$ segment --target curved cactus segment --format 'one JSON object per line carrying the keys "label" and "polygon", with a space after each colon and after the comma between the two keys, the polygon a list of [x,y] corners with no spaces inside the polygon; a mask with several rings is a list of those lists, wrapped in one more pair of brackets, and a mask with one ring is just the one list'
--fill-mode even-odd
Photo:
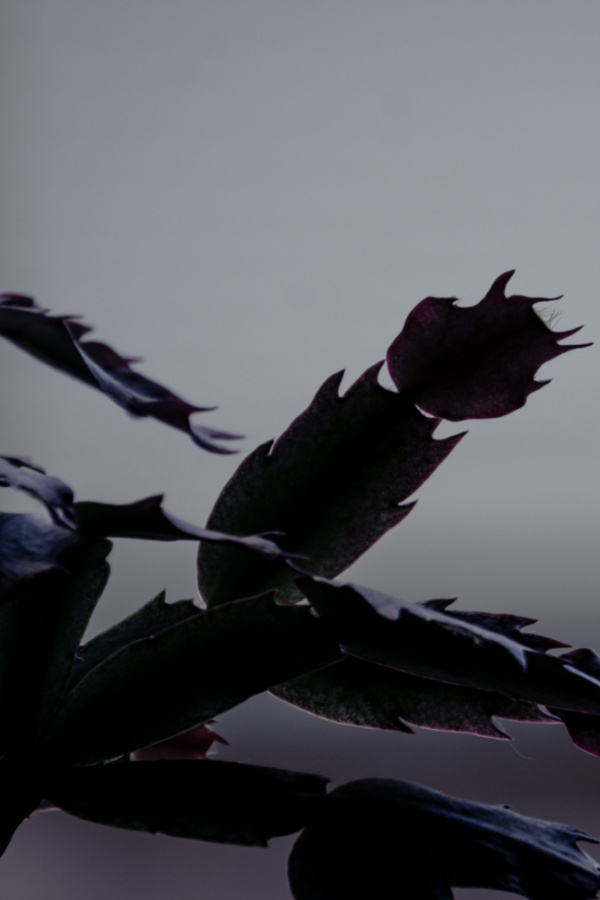
{"label": "curved cactus segment", "polygon": [[9,294],[0,296],[0,334],[43,362],[100,390],[133,416],[151,417],[188,434],[196,444],[211,452],[220,453],[236,452],[220,445],[217,440],[238,440],[238,435],[193,424],[190,419],[194,413],[209,411],[215,408],[192,405],[162,385],[133,370],[131,365],[137,359],[122,356],[105,343],[81,339],[93,329],[71,315],[53,316],[38,306],[32,298],[20,295]]}
{"label": "curved cactus segment", "polygon": [[517,295],[506,298],[504,289],[515,271],[509,271],[497,278],[481,302],[472,307],[458,307],[456,298],[425,298],[409,314],[403,329],[388,350],[387,360],[390,373],[397,390],[429,414],[455,421],[503,416],[523,406],[528,395],[548,383],[533,380],[538,368],[546,362],[570,350],[585,347],[590,344],[560,345],[560,341],[576,333],[580,328],[554,333],[533,309],[534,304],[550,302],[548,298],[531,298]]}

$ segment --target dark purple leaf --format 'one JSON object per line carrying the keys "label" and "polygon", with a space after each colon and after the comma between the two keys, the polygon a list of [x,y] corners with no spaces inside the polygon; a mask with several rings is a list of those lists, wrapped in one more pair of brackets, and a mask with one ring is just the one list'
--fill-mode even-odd
{"label": "dark purple leaf", "polygon": [[449,608],[456,601],[453,599],[425,601],[422,606],[442,612],[448,616],[507,636],[532,649],[544,652],[551,649],[568,647],[566,643],[549,637],[527,632],[522,632],[522,628],[536,623],[537,619],[509,614],[499,614],[477,611],[460,611]]}
{"label": "dark purple leaf", "polygon": [[[301,577],[298,583],[323,622],[339,642],[344,653],[368,662],[427,678],[499,693],[517,700],[521,699],[555,708],[600,715],[600,680],[577,669],[563,658],[550,656],[529,646],[526,635],[523,641],[517,631],[507,636],[505,617],[500,617],[500,630],[493,629],[494,616],[476,614],[487,621],[486,627],[461,616],[448,614],[430,605],[402,603],[388,596],[362,587],[338,585],[319,578]],[[547,640],[536,635],[533,642]]]}
{"label": "dark purple leaf", "polygon": [[73,764],[91,763],[113,759],[169,738],[208,720],[273,685],[340,660],[339,649],[307,607],[279,607],[270,595],[243,600],[191,616],[163,630],[122,647],[87,672],[64,697],[53,722],[44,735],[42,751],[46,759]]}
{"label": "dark purple leaf", "polygon": [[10,294],[0,296],[0,334],[42,361],[102,391],[133,416],[151,417],[189,434],[194,442],[205,449],[218,453],[233,453],[215,441],[237,439],[238,435],[192,424],[191,418],[195,413],[211,410],[215,407],[198,407],[187,402],[160,384],[149,379],[131,368],[134,359],[121,356],[106,344],[81,339],[93,329],[70,316],[52,316],[38,306],[32,298]]}
{"label": "dark purple leaf", "polygon": [[536,704],[514,700],[501,694],[419,677],[357,659],[348,658],[332,666],[294,679],[270,690],[274,695],[315,715],[346,724],[406,732],[412,732],[408,724],[430,729],[465,733],[511,741],[510,736],[494,721],[495,717],[516,721],[541,723],[558,721],[554,716],[548,716]]}
{"label": "dark purple leaf", "polygon": [[48,799],[69,813],[95,822],[118,827],[226,843],[266,846],[270,838],[296,832],[306,824],[322,804],[327,780],[319,776],[221,761],[165,760],[69,769],[55,776],[47,788]]}
{"label": "dark purple leaf", "polygon": [[137,611],[99,635],[78,649],[73,666],[70,685],[71,687],[93,668],[105,659],[130,643],[156,634],[187,618],[200,614],[201,610],[190,600],[183,600],[172,603],[166,603],[166,595],[164,591]]}
{"label": "dark purple leaf", "polygon": [[[276,442],[262,445],[244,461],[220,495],[206,526],[237,535],[279,531],[285,534],[278,542],[285,548],[308,556],[310,571],[332,577],[345,569],[409,512],[413,505],[400,506],[433,472],[454,447],[461,436],[436,441],[432,437],[438,422],[422,415],[404,398],[381,387],[377,381],[380,364],[369,369],[341,398],[338,393],[342,372],[326,380],[310,405]],[[279,600],[297,600],[300,596],[293,583],[294,573],[281,564],[268,566],[260,560],[241,555],[235,547],[201,546],[198,559],[199,585],[206,605],[214,606],[267,589],[277,588]]]}
{"label": "dark purple leaf", "polygon": [[285,559],[298,555],[283,550],[265,534],[253,534],[246,536],[238,536],[200,527],[187,523],[166,511],[163,507],[163,495],[156,495],[128,504],[117,505],[92,502],[79,502],[74,505],[81,532],[87,536],[99,536],[133,538],[167,541],[176,540],[190,540],[232,544],[247,550],[254,551],[268,560]]}
{"label": "dark purple leaf", "polygon": [[214,743],[219,743],[228,745],[228,741],[206,725],[202,724],[171,738],[132,753],[131,758],[135,761],[147,761],[167,759],[206,759],[209,751]]}
{"label": "dark purple leaf", "polygon": [[[108,578],[109,568],[105,559],[112,545],[107,541],[97,541],[90,544],[71,545],[69,556],[64,557],[60,568],[55,566],[21,581],[0,606],[0,754],[21,755],[29,749],[50,718],[65,689],[78,645]],[[65,528],[47,524],[59,534],[74,535]]]}
{"label": "dark purple leaf", "polygon": [[[337,875],[350,886],[349,869],[357,886],[369,886],[369,897],[398,897],[451,898],[448,886],[485,888],[514,892],[536,900],[559,897],[563,900],[584,900],[595,897],[600,885],[600,866],[576,845],[578,841],[596,841],[581,830],[519,815],[506,808],[463,801],[416,785],[385,779],[367,779],[346,784],[329,794],[323,815],[300,835],[290,858],[290,881],[296,900],[338,900],[363,893],[340,893]],[[390,878],[396,890],[391,894]]]}
{"label": "dark purple leaf", "polygon": [[568,351],[588,344],[564,346],[559,341],[577,332],[578,328],[554,333],[533,310],[534,303],[548,303],[549,299],[518,296],[505,297],[505,288],[514,272],[510,271],[500,276],[480,303],[471,307],[456,307],[456,298],[425,298],[409,315],[402,331],[389,348],[387,359],[391,376],[399,392],[430,414],[455,421],[471,418],[487,418],[505,415],[523,406],[529,394],[548,383],[534,380],[534,375],[542,364]]}
{"label": "dark purple leaf", "polygon": [[0,486],[9,486],[26,493],[41,501],[47,508],[55,524],[61,524],[73,530],[77,528],[73,507],[73,492],[69,486],[56,477],[46,475],[44,470],[25,458],[0,456]]}
{"label": "dark purple leaf", "polygon": [[[600,715],[592,715],[560,709],[551,709],[551,711],[563,721],[574,744],[585,752],[595,756],[600,756]],[[562,662],[573,667],[576,671],[587,674],[596,680],[600,680],[600,658],[593,650],[581,648],[561,655]]]}

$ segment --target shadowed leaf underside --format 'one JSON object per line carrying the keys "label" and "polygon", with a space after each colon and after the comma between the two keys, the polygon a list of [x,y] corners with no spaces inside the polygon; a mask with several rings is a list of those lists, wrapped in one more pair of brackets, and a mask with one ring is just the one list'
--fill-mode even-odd
{"label": "shadowed leaf underside", "polygon": [[519,815],[506,808],[463,801],[413,784],[387,779],[367,779],[344,784],[329,795],[327,813],[300,835],[290,857],[290,883],[295,900],[342,900],[369,887],[369,896],[391,898],[404,895],[425,900],[445,900],[452,897],[450,886],[487,888],[514,892],[536,900],[559,897],[563,900],[586,900],[594,897],[600,886],[600,869],[595,860],[577,846],[578,841],[594,841],[588,834],[573,828]]}
{"label": "shadowed leaf underside", "polygon": [[[366,371],[342,397],[338,394],[342,372],[326,380],[309,406],[274,444],[263,444],[243,462],[222,492],[208,520],[207,527],[233,534],[250,534],[279,531],[278,545],[309,558],[304,565],[312,572],[332,577],[342,572],[410,511],[411,505],[400,506],[435,470],[460,439],[460,435],[436,441],[432,436],[439,421],[423,416],[410,402],[377,384],[378,365]],[[293,601],[301,597],[293,584],[294,572],[282,564],[268,566],[258,560],[243,557],[234,547],[201,547],[198,559],[199,586],[206,605],[214,606],[268,589],[277,588],[279,600]]]}

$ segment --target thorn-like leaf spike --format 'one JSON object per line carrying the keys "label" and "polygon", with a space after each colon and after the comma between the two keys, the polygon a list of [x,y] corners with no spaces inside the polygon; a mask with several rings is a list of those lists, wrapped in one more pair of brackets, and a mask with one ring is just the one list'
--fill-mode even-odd
{"label": "thorn-like leaf spike", "polygon": [[209,751],[214,743],[228,745],[228,741],[206,725],[202,724],[169,739],[136,751],[131,756],[134,761],[142,761],[172,759],[206,759]]}
{"label": "thorn-like leaf spike", "polygon": [[402,331],[389,348],[387,358],[390,374],[398,390],[426,412],[452,421],[503,416],[523,406],[529,394],[548,382],[534,382],[534,376],[542,364],[566,352],[589,344],[563,346],[557,343],[579,329],[554,333],[533,310],[533,305],[549,299],[518,296],[505,297],[505,288],[514,271],[499,276],[481,302],[471,307],[457,307],[455,298],[426,298],[410,312]]}
{"label": "thorn-like leaf spike", "polygon": [[236,439],[241,436],[192,424],[191,418],[194,413],[209,411],[215,407],[200,407],[190,404],[160,384],[133,370],[131,364],[134,358],[122,356],[107,345],[96,341],[81,341],[82,337],[93,329],[71,316],[52,316],[38,306],[32,298],[11,294],[0,296],[0,334],[40,360],[100,390],[133,416],[151,417],[187,433],[196,444],[211,452],[220,453],[236,452],[223,447],[214,441]]}

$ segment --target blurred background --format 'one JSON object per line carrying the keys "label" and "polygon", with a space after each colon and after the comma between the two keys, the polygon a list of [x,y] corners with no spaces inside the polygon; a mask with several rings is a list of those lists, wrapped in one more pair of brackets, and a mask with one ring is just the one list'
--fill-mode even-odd
{"label": "blurred background", "polygon": [[[583,340],[599,340],[598,268],[600,123],[598,109],[600,7],[594,0],[481,3],[476,0],[310,0],[302,3],[271,0],[103,0],[4,0],[0,16],[1,173],[3,190],[0,290],[29,294],[55,313],[79,314],[122,354],[146,358],[141,370],[196,404],[220,407],[199,417],[202,423],[245,434],[242,455],[285,429],[328,375],[345,367],[347,384],[384,355],[411,308],[426,295],[458,296],[465,305],[478,302],[498,274],[514,267],[513,293],[565,298],[554,304],[560,329],[586,323]],[[506,419],[470,423],[470,433],[422,489],[413,513],[351,569],[351,579],[410,601],[458,595],[460,607],[536,616],[541,631],[579,646],[600,646],[597,459],[599,350],[596,346],[555,360],[541,371],[555,381]],[[408,736],[333,725],[264,695],[223,716],[215,727],[231,742],[220,757],[326,774],[336,783],[367,775],[409,779],[477,801],[508,804],[528,815],[568,822],[600,835],[600,761],[575,750],[560,726],[510,726],[515,743],[424,731]],[[134,420],[98,393],[49,369],[4,341],[0,354],[2,453],[28,456],[72,485],[78,498],[124,503],[164,490],[170,511],[200,525],[242,457],[208,455],[179,433],[153,422]],[[232,848],[105,829],[56,813],[44,813],[23,824],[0,866],[0,887],[10,900],[196,900],[286,900],[285,858],[293,839],[279,839],[267,850]],[[113,578],[91,627],[96,633],[165,589],[170,600],[194,596],[194,545],[119,541],[112,555]],[[34,506],[6,490],[4,509],[28,510]],[[484,900],[493,892],[456,891],[457,897]],[[443,424],[437,436],[463,430]]]}

